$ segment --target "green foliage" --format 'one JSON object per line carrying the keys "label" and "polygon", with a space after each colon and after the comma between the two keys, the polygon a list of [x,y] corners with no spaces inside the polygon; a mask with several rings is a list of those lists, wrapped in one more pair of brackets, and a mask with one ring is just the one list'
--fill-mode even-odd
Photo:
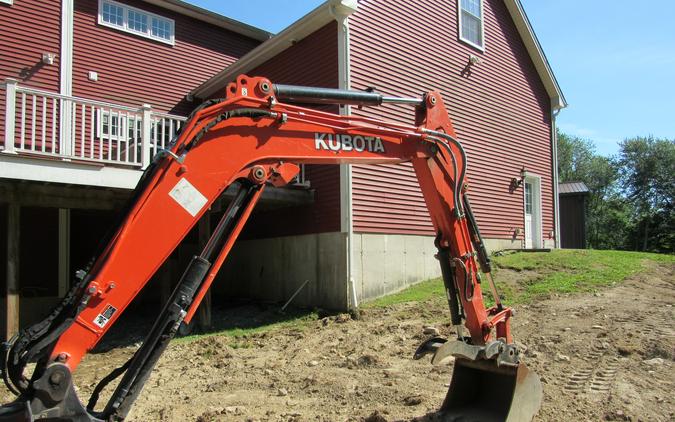
{"label": "green foliage", "polygon": [[[545,253],[516,253],[492,257],[496,268],[495,278],[502,300],[509,304],[529,302],[534,298],[545,295],[557,293],[561,294],[596,290],[601,287],[618,282],[644,270],[646,266],[656,263],[667,263],[675,265],[675,256],[659,254],[623,251],[577,250],[557,250]],[[367,307],[385,307],[401,303],[435,300],[444,300],[445,296],[442,279],[434,279],[419,283],[395,294],[378,299],[365,305]],[[518,271],[523,276],[518,276],[515,283],[507,283],[499,277],[502,270]],[[484,299],[488,307],[493,303],[486,281],[483,281]]]}
{"label": "green foliage", "polygon": [[657,139],[650,136],[627,139],[622,142],[619,161],[623,191],[627,199],[632,206],[631,214],[633,226],[627,240],[627,246],[639,250],[648,251],[671,252],[675,251],[675,242],[673,234],[675,230],[675,213],[673,199],[675,192],[675,140]]}
{"label": "green foliage", "polygon": [[558,175],[561,182],[583,181],[586,182],[591,161],[595,155],[595,148],[592,142],[581,138],[568,135],[558,131],[557,135],[558,143]]}
{"label": "green foliage", "polygon": [[558,132],[558,169],[560,182],[582,181],[590,188],[587,213],[587,243],[591,248],[604,249],[628,249],[671,253],[675,251],[675,211],[673,200],[675,189],[675,141],[650,137],[639,137],[622,141],[619,157],[606,157],[596,154],[594,142]]}
{"label": "green foliage", "polygon": [[589,247],[599,249],[619,249],[625,245],[626,236],[629,230],[629,210],[625,200],[621,197],[618,185],[620,174],[618,162],[614,158],[601,156],[596,154],[594,145],[591,141],[571,136],[558,132],[558,169],[560,182],[584,182],[590,191],[587,203],[587,243]]}

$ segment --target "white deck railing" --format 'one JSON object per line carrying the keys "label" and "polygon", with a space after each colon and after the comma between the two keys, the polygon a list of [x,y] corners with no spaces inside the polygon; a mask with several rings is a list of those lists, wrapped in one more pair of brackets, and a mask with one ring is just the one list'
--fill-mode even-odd
{"label": "white deck railing", "polygon": [[[6,153],[16,153],[49,159],[93,162],[110,165],[145,168],[157,152],[167,147],[177,132],[186,121],[186,117],[153,111],[152,106],[145,104],[138,108],[64,95],[22,86],[15,79],[6,79],[4,83],[6,92],[4,142],[0,138],[0,150]],[[291,185],[308,188],[310,184],[305,175],[305,166],[301,165],[300,172]]]}
{"label": "white deck railing", "polygon": [[147,104],[137,108],[59,94],[37,89],[20,86],[16,80],[8,79],[4,83],[6,92],[4,140],[3,151],[7,153],[20,153],[54,159],[96,162],[104,164],[144,168],[149,164],[153,155],[167,146],[186,118],[182,116],[156,112]]}

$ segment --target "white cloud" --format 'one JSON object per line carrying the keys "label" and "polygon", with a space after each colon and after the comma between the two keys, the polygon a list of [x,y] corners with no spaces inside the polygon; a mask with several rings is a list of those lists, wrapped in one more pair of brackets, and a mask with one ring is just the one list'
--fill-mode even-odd
{"label": "white cloud", "polygon": [[558,125],[559,129],[564,133],[586,139],[591,140],[596,147],[598,153],[602,155],[611,155],[617,153],[619,149],[618,143],[623,139],[609,136],[603,136],[596,130],[580,126],[573,123],[566,123],[560,122]]}

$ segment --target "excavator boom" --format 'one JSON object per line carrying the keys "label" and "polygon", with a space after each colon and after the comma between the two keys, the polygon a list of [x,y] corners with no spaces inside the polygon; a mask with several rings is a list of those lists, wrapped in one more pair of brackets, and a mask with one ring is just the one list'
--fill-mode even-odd
{"label": "excavator boom", "polygon": [[[452,322],[457,331],[457,340],[431,339],[420,346],[415,357],[433,353],[432,363],[453,355],[456,359],[455,377],[442,409],[450,415],[472,415],[476,409],[499,420],[529,420],[538,409],[542,391],[537,378],[523,367],[508,326],[512,311],[495,297],[496,305],[487,309],[483,302],[480,272],[490,273],[490,264],[466,195],[466,154],[458,141],[439,92],[429,92],[422,99],[385,97],[378,93],[277,85],[266,79],[241,76],[227,87],[227,99],[206,101],[192,115],[169,148],[159,153],[143,174],[116,232],[59,306],[46,319],[26,329],[5,345],[1,359],[3,377],[8,387],[18,395],[17,400],[0,408],[0,421],[41,420],[92,421],[124,420],[153,368],[182,322],[189,322],[267,185],[284,186],[296,176],[300,164],[343,164],[412,163],[437,234],[436,241]],[[140,348],[129,361],[101,381],[86,406],[78,400],[71,376],[85,354],[101,339],[143,287],[218,197],[233,183],[239,189],[203,250],[195,255]],[[290,102],[346,104],[372,106],[390,102],[414,105],[416,118],[414,126],[348,115],[338,115],[295,105]],[[103,410],[95,410],[99,396],[105,386],[120,376],[119,383]],[[24,374],[27,363],[37,363],[31,377]],[[515,404],[513,396],[531,404]]]}

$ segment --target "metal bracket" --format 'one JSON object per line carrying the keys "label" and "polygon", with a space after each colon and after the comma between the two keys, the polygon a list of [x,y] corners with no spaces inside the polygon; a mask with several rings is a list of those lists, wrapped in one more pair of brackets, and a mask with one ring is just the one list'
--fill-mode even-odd
{"label": "metal bracket", "polygon": [[520,363],[519,352],[517,348],[514,344],[507,344],[502,339],[493,341],[483,346],[478,346],[469,344],[463,341],[448,341],[437,336],[426,341],[419,346],[414,356],[414,359],[419,359],[425,355],[433,353],[431,361],[432,365],[438,365],[447,363],[449,357],[461,358],[472,361],[487,360],[492,360],[496,362],[497,366],[517,367]]}
{"label": "metal bracket", "polygon": [[183,164],[184,160],[185,162],[186,153],[184,153],[180,156],[177,155],[168,149],[160,149],[156,155],[156,158],[159,158],[163,156],[167,156],[167,155],[175,159],[179,164]]}

